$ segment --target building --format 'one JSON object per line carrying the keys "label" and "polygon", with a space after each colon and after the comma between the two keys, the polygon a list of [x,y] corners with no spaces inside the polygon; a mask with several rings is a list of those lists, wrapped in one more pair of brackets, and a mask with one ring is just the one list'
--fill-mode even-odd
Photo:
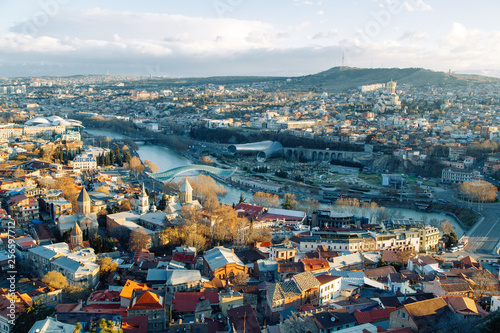
{"label": "building", "polygon": [[140,215],[142,215],[148,212],[150,207],[149,206],[149,198],[146,192],[144,186],[144,182],[142,185],[142,190],[138,200],[137,210]]}
{"label": "building", "polygon": [[57,225],[62,235],[65,231],[72,230],[75,226],[75,224],[79,224],[79,228],[80,228],[84,236],[84,238],[94,234],[98,230],[97,213],[92,213],[91,204],[91,200],[84,186],[82,189],[77,199],[78,214],[60,216],[57,222]]}
{"label": "building", "polygon": [[57,320],[51,317],[41,320],[37,321],[31,328],[28,333],[52,333],[56,332],[61,333],[72,333],[76,330],[76,325],[64,323]]}
{"label": "building", "polygon": [[317,275],[316,278],[320,283],[319,294],[319,305],[325,304],[337,297],[340,296],[341,284],[341,280],[342,280],[340,276],[326,275],[328,274]]}
{"label": "building", "polygon": [[296,255],[297,255],[298,251],[297,249],[286,245],[282,244],[280,245],[272,246],[270,247],[269,258],[270,259],[278,261],[291,262],[293,262]]}
{"label": "building", "polygon": [[97,168],[97,162],[95,157],[91,154],[83,154],[77,156],[73,159],[72,164],[74,170],[79,170],[83,171],[96,170]]}
{"label": "building", "polygon": [[222,280],[231,278],[240,273],[248,273],[248,268],[237,256],[232,249],[228,249],[224,247],[219,246],[206,251],[203,257],[203,269],[204,275],[210,278],[217,277]]}
{"label": "building", "polygon": [[439,240],[441,236],[441,234],[438,228],[430,226],[426,226],[423,228],[418,229],[419,236],[420,242],[420,250],[426,251],[435,249],[439,242]]}
{"label": "building", "polygon": [[476,170],[470,171],[458,169],[447,168],[442,170],[442,174],[441,181],[444,183],[460,183],[466,181],[472,181],[483,180],[484,178],[479,171]]}
{"label": "building", "polygon": [[353,214],[345,212],[336,212],[328,210],[319,210],[312,213],[311,228],[317,228],[321,229],[330,228],[348,228],[352,225],[356,225],[359,226],[359,221],[357,222]]}
{"label": "building", "polygon": [[267,314],[276,319],[279,315],[279,312],[284,310],[291,306],[298,308],[302,305],[308,303],[315,305],[319,305],[319,290],[321,283],[311,272],[301,272],[303,273],[296,274],[282,282],[272,283],[266,284]]}
{"label": "building", "polygon": [[386,84],[386,91],[382,94],[377,102],[374,107],[373,111],[376,112],[383,113],[387,111],[393,111],[398,112],[401,108],[401,102],[398,96],[395,91],[397,83],[392,81],[392,80]]}
{"label": "building", "polygon": [[94,288],[99,281],[99,265],[95,263],[87,261],[81,261],[75,260],[65,256],[62,256],[50,262],[51,270],[57,271],[64,275],[67,279],[69,285],[74,286],[88,288]]}
{"label": "building", "polygon": [[463,146],[450,146],[449,149],[449,154],[448,156],[451,161],[458,161],[461,156],[465,156],[467,152],[467,147]]}
{"label": "building", "polygon": [[130,306],[128,310],[128,316],[134,317],[135,316],[141,316],[145,315],[148,316],[148,332],[165,332],[167,325],[170,321],[170,307],[166,301],[166,296],[164,292],[160,291],[147,291],[137,290],[139,291],[134,291]]}
{"label": "building", "polygon": [[8,200],[8,209],[10,214],[15,221],[21,226],[26,226],[30,222],[35,219],[39,219],[39,207],[38,200],[32,197],[28,197],[23,194],[20,194],[13,197]]}
{"label": "building", "polygon": [[159,268],[157,269],[149,269],[147,275],[146,281],[157,288],[164,289],[168,292],[200,291],[201,283],[202,279],[200,271],[198,270],[170,269],[163,269]]}
{"label": "building", "polygon": [[443,298],[435,298],[404,305],[390,312],[389,323],[389,328],[392,329],[406,327],[410,327],[415,332],[423,333],[426,332],[450,332],[451,330],[450,324],[456,321],[456,317],[454,311],[451,309]]}

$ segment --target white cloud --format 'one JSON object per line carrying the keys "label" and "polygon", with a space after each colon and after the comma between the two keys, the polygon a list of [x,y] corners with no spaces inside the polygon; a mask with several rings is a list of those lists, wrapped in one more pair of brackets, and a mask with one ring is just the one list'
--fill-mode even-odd
{"label": "white cloud", "polygon": [[422,40],[427,39],[428,35],[426,32],[408,31],[407,31],[398,37],[398,40],[402,41],[407,40]]}
{"label": "white cloud", "polygon": [[330,40],[338,36],[338,29],[334,29],[324,32],[319,32],[314,35],[313,35],[312,39],[314,40],[323,39],[328,39]]}

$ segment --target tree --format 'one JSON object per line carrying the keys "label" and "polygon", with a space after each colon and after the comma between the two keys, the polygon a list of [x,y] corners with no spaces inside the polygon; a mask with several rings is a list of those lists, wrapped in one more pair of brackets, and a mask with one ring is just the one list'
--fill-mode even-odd
{"label": "tree", "polygon": [[210,166],[214,165],[214,163],[212,159],[208,156],[200,156],[199,159],[199,163],[201,164],[210,165]]}
{"label": "tree", "polygon": [[[228,192],[223,186],[218,184],[214,181],[212,177],[203,175],[197,175],[194,179],[187,177],[188,180],[193,189],[193,193],[195,193],[198,198],[203,202],[207,200],[216,200],[218,195],[224,195]],[[182,179],[179,185],[183,183],[186,179]]]}
{"label": "tree", "polygon": [[283,209],[287,209],[289,210],[296,209],[298,204],[296,199],[295,194],[287,193],[286,192],[283,199],[284,199],[282,206]]}
{"label": "tree", "polygon": [[67,288],[68,284],[67,278],[59,272],[55,271],[48,271],[50,272],[46,273],[42,279],[42,282],[48,285],[53,288],[58,289],[63,289]]}
{"label": "tree", "polygon": [[37,321],[46,319],[46,318],[51,316],[55,312],[55,308],[50,308],[46,306],[39,300],[34,302],[31,306],[27,307],[24,312],[23,312],[16,318],[14,327],[15,327],[14,331],[21,333],[28,333],[32,327]]}
{"label": "tree", "polygon": [[141,227],[133,230],[130,234],[129,245],[129,250],[145,249],[149,248],[151,240],[149,236],[146,233],[145,229]]}
{"label": "tree", "polygon": [[79,192],[74,183],[74,179],[68,176],[64,176],[64,177],[57,179],[56,182],[55,187],[63,191],[63,194],[64,198],[70,201],[72,205],[72,211],[74,212],[78,212],[77,198],[79,194]]}
{"label": "tree", "polygon": [[157,173],[159,169],[157,165],[153,162],[145,159],[144,164],[148,169],[151,173]]}
{"label": "tree", "polygon": [[281,206],[279,198],[279,196],[270,193],[259,191],[255,193],[254,193],[252,198],[252,202],[256,205],[259,206],[277,208]]}
{"label": "tree", "polygon": [[299,209],[303,211],[308,215],[310,215],[315,211],[317,211],[320,207],[319,201],[315,199],[308,197],[299,201]]}
{"label": "tree", "polygon": [[377,262],[377,267],[382,267],[387,266],[387,264],[383,259],[379,259],[378,264]]}
{"label": "tree", "polygon": [[472,275],[473,287],[474,291],[479,298],[482,299],[484,295],[493,292],[498,292],[498,282],[492,273],[484,269],[477,272]]}
{"label": "tree", "polygon": [[165,182],[163,186],[163,192],[169,194],[176,193],[179,191],[180,183],[176,183],[172,181],[168,182]]}
{"label": "tree", "polygon": [[163,193],[162,197],[159,202],[157,208],[162,211],[166,208],[167,204],[167,197],[165,193]]}
{"label": "tree", "polygon": [[120,202],[119,209],[120,212],[129,211],[133,210],[133,208],[131,202],[128,200],[123,200]]}
{"label": "tree", "polygon": [[441,223],[441,230],[443,233],[444,234],[452,234],[450,233],[454,232],[454,228],[453,224],[449,221],[444,221],[442,222]]}
{"label": "tree", "polygon": [[108,188],[104,186],[101,186],[99,187],[95,190],[106,194],[110,194],[110,192]]}
{"label": "tree", "polygon": [[22,168],[21,167],[17,168],[13,174],[13,178],[19,178],[26,175],[26,171]]}
{"label": "tree", "polygon": [[135,173],[136,177],[144,170],[144,166],[142,164],[140,160],[137,156],[135,156],[131,158],[129,162],[129,168]]}
{"label": "tree", "polygon": [[246,198],[244,197],[243,192],[240,193],[240,197],[238,203],[238,204],[243,203],[245,203],[246,202]]}
{"label": "tree", "polygon": [[288,318],[284,320],[283,324],[279,332],[286,333],[294,333],[313,332],[317,331],[317,327],[314,321],[309,317],[302,317],[296,314],[297,313],[292,313]]}
{"label": "tree", "polygon": [[75,302],[83,299],[87,299],[91,293],[91,289],[78,286],[69,286],[65,291],[65,297],[66,297]]}
{"label": "tree", "polygon": [[100,273],[101,281],[105,281],[110,274],[116,271],[117,267],[118,267],[118,263],[114,262],[111,257],[104,257],[100,262]]}
{"label": "tree", "polygon": [[335,205],[339,210],[344,210],[348,212],[352,213],[357,209],[359,208],[359,200],[356,198],[340,198],[336,200]]}
{"label": "tree", "polygon": [[235,276],[234,277],[232,282],[236,285],[244,285],[248,282],[250,278],[247,272],[240,272]]}

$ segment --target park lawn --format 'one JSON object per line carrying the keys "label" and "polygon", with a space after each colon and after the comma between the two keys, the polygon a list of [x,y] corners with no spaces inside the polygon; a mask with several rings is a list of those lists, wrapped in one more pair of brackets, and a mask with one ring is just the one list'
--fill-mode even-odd
{"label": "park lawn", "polygon": [[369,184],[379,186],[383,185],[382,184],[382,176],[379,174],[359,174],[358,177],[362,180]]}

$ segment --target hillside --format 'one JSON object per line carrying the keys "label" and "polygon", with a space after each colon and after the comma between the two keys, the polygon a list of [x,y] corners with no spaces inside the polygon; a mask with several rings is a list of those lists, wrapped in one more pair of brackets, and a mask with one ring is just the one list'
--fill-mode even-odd
{"label": "hillside", "polygon": [[468,75],[452,74],[419,68],[389,68],[367,69],[344,67],[336,67],[316,74],[293,78],[288,85],[289,88],[295,90],[322,92],[323,91],[336,93],[354,89],[362,85],[387,82],[392,79],[400,84],[409,84],[415,86],[422,86],[429,85],[434,86],[457,85],[464,85],[477,83],[500,82],[500,79],[476,75]]}

